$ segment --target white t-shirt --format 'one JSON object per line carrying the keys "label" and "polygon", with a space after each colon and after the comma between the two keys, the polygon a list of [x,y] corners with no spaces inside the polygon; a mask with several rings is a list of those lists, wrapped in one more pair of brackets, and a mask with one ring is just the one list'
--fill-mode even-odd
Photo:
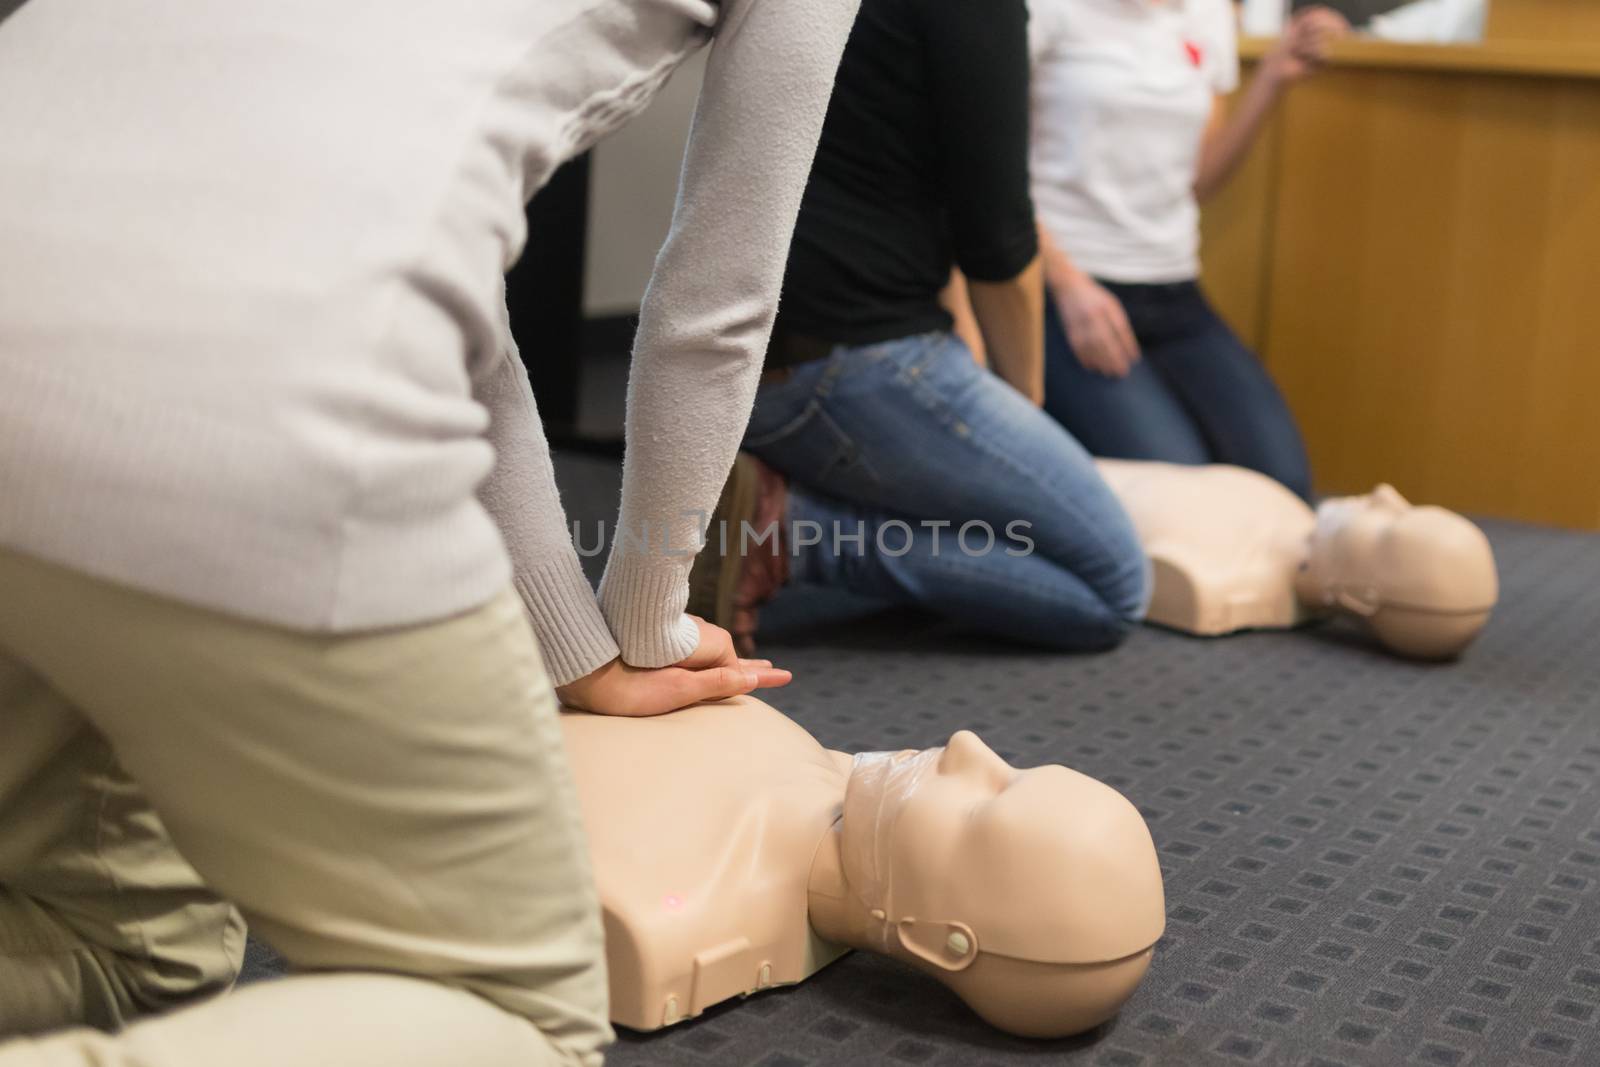
{"label": "white t-shirt", "polygon": [[1058,245],[1088,274],[1113,281],[1147,283],[1187,280],[1199,276],[1199,210],[1192,191],[1201,139],[1215,94],[1231,92],[1239,82],[1235,14],[1230,0],[1030,0],[1030,48],[1032,59],[1031,173],[1036,212]]}

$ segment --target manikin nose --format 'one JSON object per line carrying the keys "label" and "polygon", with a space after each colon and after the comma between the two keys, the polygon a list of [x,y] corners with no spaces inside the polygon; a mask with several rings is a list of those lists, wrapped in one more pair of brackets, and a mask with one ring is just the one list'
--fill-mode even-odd
{"label": "manikin nose", "polygon": [[939,761],[939,774],[966,777],[982,780],[997,791],[1004,788],[1018,773],[971,731],[963,730],[952,735]]}

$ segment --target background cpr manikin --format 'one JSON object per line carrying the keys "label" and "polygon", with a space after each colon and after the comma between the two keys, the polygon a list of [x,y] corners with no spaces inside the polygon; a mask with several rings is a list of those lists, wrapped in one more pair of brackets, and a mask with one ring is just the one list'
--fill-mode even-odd
{"label": "background cpr manikin", "polygon": [[1480,633],[1497,599],[1498,585],[1492,550],[1484,534],[1466,518],[1441,508],[1413,506],[1387,484],[1366,495],[1324,500],[1315,512],[1291,492],[1263,474],[1227,465],[1196,466],[1100,459],[1095,463],[1132,519],[1153,569],[1154,589],[1147,620],[1190,633],[1213,635],[1248,629],[1291,627],[1318,615],[1339,614],[1361,619],[1387,648],[1401,655],[1432,660],[1456,655]]}
{"label": "background cpr manikin", "polygon": [[583,812],[604,917],[612,1019],[648,1031],[688,1018],[725,999],[804,979],[851,947],[881,952],[937,977],[996,1027],[1028,1036],[1058,1036],[1089,1029],[1113,1015],[1142,979],[1165,923],[1160,871],[1148,829],[1132,804],[1109,787],[1061,766],[1013,769],[968,731],[957,732],[942,749],[851,756],[826,750],[801,727],[759,700],[744,697],[644,720],[565,713],[561,722]]}

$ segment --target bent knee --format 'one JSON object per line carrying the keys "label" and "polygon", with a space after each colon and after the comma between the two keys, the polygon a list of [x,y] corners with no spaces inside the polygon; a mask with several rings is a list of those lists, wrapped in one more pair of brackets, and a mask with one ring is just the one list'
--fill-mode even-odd
{"label": "bent knee", "polygon": [[1112,591],[1109,606],[1125,624],[1124,636],[1143,621],[1148,611],[1153,593],[1153,568],[1150,560],[1141,547],[1136,555],[1131,555],[1126,562],[1122,576]]}
{"label": "bent knee", "polygon": [[1148,559],[1141,550],[1127,556],[1119,565],[1112,579],[1101,584],[1098,591],[1102,599],[1103,612],[1093,645],[1085,646],[1097,651],[1108,651],[1120,645],[1143,620],[1148,610],[1153,588],[1151,567]]}
{"label": "bent knee", "polygon": [[1078,573],[1089,595],[1052,605],[1052,624],[1034,638],[1064,650],[1083,651],[1108,651],[1120,645],[1144,619],[1152,594],[1152,574],[1148,556],[1131,536],[1091,574]]}
{"label": "bent knee", "polygon": [[243,966],[246,932],[244,921],[231,906],[214,900],[192,903],[151,922],[140,922],[141,950],[98,946],[93,950],[117,988],[126,1009],[134,1016],[162,1012],[227,991],[235,983]]}
{"label": "bent knee", "polygon": [[1296,431],[1291,423],[1266,440],[1251,448],[1238,460],[1225,460],[1256,471],[1279,483],[1309,504],[1314,506],[1312,476],[1308,459]]}
{"label": "bent knee", "polygon": [[[161,1013],[225,992],[234,984],[242,965],[246,928],[233,908],[213,900],[149,908],[123,906],[119,911],[101,907],[68,912],[59,900],[45,901],[0,888],[0,927],[12,941],[34,946],[29,953],[3,961],[0,970],[22,971],[21,988],[35,993],[6,1003],[0,1030],[10,1033],[30,1033],[76,1026],[115,1032],[143,1017]],[[0,987],[8,980],[0,973]]]}
{"label": "bent knee", "polygon": [[1074,644],[1075,650],[1099,652],[1109,651],[1121,645],[1138,625],[1139,620],[1129,618],[1108,609],[1090,625],[1079,625],[1077,629],[1078,636]]}
{"label": "bent knee", "polygon": [[1058,605],[1056,622],[1041,634],[1046,643],[1068,651],[1100,652],[1112,650],[1122,644],[1143,619],[1149,603],[1149,568],[1142,556],[1131,568],[1128,577],[1098,595],[1098,600],[1086,610],[1084,604]]}
{"label": "bent knee", "polygon": [[1308,465],[1285,465],[1282,470],[1265,471],[1310,506],[1315,506],[1311,474]]}
{"label": "bent knee", "polygon": [[1121,642],[1145,618],[1153,591],[1153,571],[1148,557],[1136,539],[1130,535],[1121,546],[1112,563],[1093,585],[1106,610],[1108,628],[1116,633],[1113,645]]}

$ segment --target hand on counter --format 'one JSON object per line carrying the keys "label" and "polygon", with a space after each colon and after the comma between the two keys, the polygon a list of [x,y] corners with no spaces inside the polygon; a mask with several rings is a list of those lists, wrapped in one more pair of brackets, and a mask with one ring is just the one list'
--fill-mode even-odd
{"label": "hand on counter", "polygon": [[1332,45],[1349,34],[1350,25],[1343,15],[1327,7],[1317,6],[1297,11],[1262,61],[1262,73],[1282,84],[1291,84],[1318,70],[1325,62]]}

